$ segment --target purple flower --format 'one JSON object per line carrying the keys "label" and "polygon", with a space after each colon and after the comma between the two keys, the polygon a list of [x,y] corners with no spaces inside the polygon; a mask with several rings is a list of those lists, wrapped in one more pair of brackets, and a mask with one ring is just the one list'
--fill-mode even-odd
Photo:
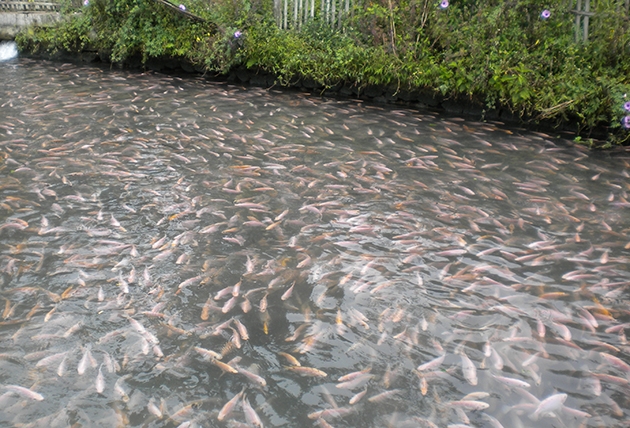
{"label": "purple flower", "polygon": [[630,115],[623,117],[622,121],[622,127],[626,129],[630,129]]}
{"label": "purple flower", "polygon": [[179,7],[180,10],[185,11],[186,11],[186,7],[182,4],[180,4]]}
{"label": "purple flower", "polygon": [[447,0],[442,0],[439,7],[442,9],[446,9],[449,5],[449,1]]}
{"label": "purple flower", "polygon": [[234,34],[234,38],[240,38],[242,36],[242,32],[237,30]]}
{"label": "purple flower", "polygon": [[626,111],[630,111],[630,101],[625,103],[624,104],[623,106]]}
{"label": "purple flower", "polygon": [[84,0],[83,2],[83,6],[87,7],[89,4],[89,0]]}
{"label": "purple flower", "polygon": [[551,12],[549,10],[545,9],[546,10],[543,10],[540,16],[541,16],[541,18],[546,20],[547,19],[551,16]]}

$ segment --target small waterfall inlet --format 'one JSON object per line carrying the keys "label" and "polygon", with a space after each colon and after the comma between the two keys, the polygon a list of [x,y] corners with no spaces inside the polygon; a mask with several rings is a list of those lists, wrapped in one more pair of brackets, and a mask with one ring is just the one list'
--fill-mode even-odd
{"label": "small waterfall inlet", "polygon": [[17,46],[15,42],[11,41],[4,41],[0,43],[0,61],[4,61],[12,59],[18,56]]}

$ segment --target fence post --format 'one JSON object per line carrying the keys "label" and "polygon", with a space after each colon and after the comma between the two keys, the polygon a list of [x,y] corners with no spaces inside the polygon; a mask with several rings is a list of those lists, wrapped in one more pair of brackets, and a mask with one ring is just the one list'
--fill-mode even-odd
{"label": "fence post", "polygon": [[[575,14],[575,40],[577,44],[581,39],[584,43],[588,41],[589,29],[589,21],[590,17],[596,14],[590,11],[590,0],[585,0],[584,5],[584,10],[582,10],[582,0],[577,0],[576,9],[570,11]],[[627,4],[628,0],[626,0]]]}

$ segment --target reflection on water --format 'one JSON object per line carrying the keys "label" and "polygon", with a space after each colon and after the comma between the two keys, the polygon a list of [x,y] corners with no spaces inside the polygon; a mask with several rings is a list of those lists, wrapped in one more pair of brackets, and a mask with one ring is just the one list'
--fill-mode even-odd
{"label": "reflection on water", "polygon": [[20,60],[0,66],[4,77],[0,98],[0,293],[4,307],[0,324],[0,421],[8,426],[172,426],[523,427],[628,426],[630,351],[624,331],[630,322],[626,301],[630,275],[629,154],[592,154],[544,135],[402,109],[390,110],[353,101],[339,101],[170,77]]}

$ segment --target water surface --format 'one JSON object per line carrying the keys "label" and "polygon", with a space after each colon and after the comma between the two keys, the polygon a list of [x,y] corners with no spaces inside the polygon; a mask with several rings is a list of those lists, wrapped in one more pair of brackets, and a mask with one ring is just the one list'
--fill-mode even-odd
{"label": "water surface", "polygon": [[624,151],[591,153],[567,141],[541,134],[423,112],[208,82],[202,79],[19,60],[0,64],[0,294],[4,306],[0,328],[0,422],[7,426],[257,426],[256,414],[265,426],[405,427],[462,426],[489,427],[628,427],[630,351],[624,331],[630,322],[627,300],[630,275],[630,154]]}

